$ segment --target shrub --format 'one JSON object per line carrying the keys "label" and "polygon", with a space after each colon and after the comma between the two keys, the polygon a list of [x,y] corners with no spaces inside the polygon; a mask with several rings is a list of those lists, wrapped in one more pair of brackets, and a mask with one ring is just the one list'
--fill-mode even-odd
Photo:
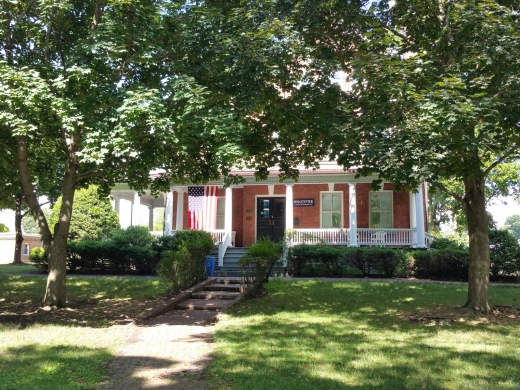
{"label": "shrub", "polygon": [[30,250],[29,256],[29,260],[34,263],[34,265],[38,268],[40,272],[47,272],[48,268],[48,264],[46,256],[45,251],[42,247],[35,247]]}
{"label": "shrub", "polygon": [[260,291],[264,284],[268,282],[271,273],[274,266],[280,259],[282,253],[284,244],[283,242],[275,242],[266,237],[261,237],[256,243],[251,246],[246,254],[238,261],[241,267],[244,275],[244,284],[246,288],[245,296],[251,296]]}
{"label": "shrub", "polygon": [[5,224],[1,223],[0,224],[0,233],[8,233],[9,231],[9,229]]}
{"label": "shrub", "polygon": [[442,280],[467,280],[469,267],[469,252],[465,250],[449,249],[443,250],[415,251],[411,254],[414,258],[414,275],[418,278],[428,278]]}
{"label": "shrub", "polygon": [[154,240],[154,238],[147,228],[143,226],[130,226],[126,229],[120,229],[113,235],[112,240],[116,245],[123,247],[131,246],[144,247],[151,246]]}
{"label": "shrub", "polygon": [[157,273],[166,279],[174,293],[187,288],[201,281],[206,277],[204,264],[206,258],[211,252],[214,247],[214,243],[210,233],[204,231],[194,230],[180,231],[170,238],[157,239],[154,245],[161,254],[157,269]]}
{"label": "shrub", "polygon": [[516,276],[520,269],[520,246],[514,236],[508,230],[489,230],[490,250],[490,259],[491,265],[490,269],[492,277],[505,276]]}
{"label": "shrub", "polygon": [[446,237],[441,237],[435,238],[431,244],[429,249],[443,250],[447,249],[464,250],[468,249],[468,239],[466,236],[454,235],[450,235]]}
{"label": "shrub", "polygon": [[345,263],[350,266],[358,269],[365,275],[383,274],[386,276],[394,276],[396,268],[401,262],[403,258],[403,252],[399,250],[388,248],[357,248],[349,247],[343,249],[341,254],[345,259]]}

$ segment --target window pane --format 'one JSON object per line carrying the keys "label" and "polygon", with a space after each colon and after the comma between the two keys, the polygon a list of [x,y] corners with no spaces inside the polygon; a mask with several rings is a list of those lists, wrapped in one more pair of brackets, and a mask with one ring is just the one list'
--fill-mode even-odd
{"label": "window pane", "polygon": [[218,214],[217,219],[216,229],[224,229],[225,225],[225,217]]}
{"label": "window pane", "polygon": [[333,194],[332,199],[332,210],[336,210],[340,211],[341,209],[341,195],[339,194]]}
{"label": "window pane", "polygon": [[341,213],[337,212],[331,213],[332,215],[332,227],[336,228],[340,228],[341,226]]}
{"label": "window pane", "polygon": [[375,211],[376,211],[381,209],[381,202],[380,202],[378,194],[371,194],[371,209]]}
{"label": "window pane", "polygon": [[324,211],[328,211],[332,210],[332,194],[322,194],[322,210]]}
{"label": "window pane", "polygon": [[378,227],[385,228],[390,228],[392,227],[391,214],[390,212],[381,212],[380,215],[380,226]]}
{"label": "window pane", "polygon": [[372,212],[371,215],[371,227],[381,227],[379,226],[381,222],[380,217],[381,214],[378,212]]}
{"label": "window pane", "polygon": [[384,193],[382,194],[378,194],[380,195],[381,205],[381,210],[390,210],[392,209],[392,205],[391,198],[392,200],[391,193]]}
{"label": "window pane", "polygon": [[225,213],[225,198],[218,198],[217,205],[217,215],[224,215]]}
{"label": "window pane", "polygon": [[331,213],[326,212],[322,214],[322,227],[325,228],[331,228],[332,226],[332,218]]}

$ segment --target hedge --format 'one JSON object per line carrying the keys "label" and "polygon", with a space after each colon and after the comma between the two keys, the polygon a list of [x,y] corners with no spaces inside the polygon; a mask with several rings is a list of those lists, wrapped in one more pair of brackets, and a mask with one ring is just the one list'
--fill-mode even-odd
{"label": "hedge", "polygon": [[[397,277],[412,277],[442,280],[467,280],[469,267],[469,251],[461,245],[454,245],[447,240],[442,240],[436,247],[440,249],[421,250],[363,247],[334,247],[326,245],[300,245],[292,247],[289,252],[288,261],[288,274],[295,276],[342,276],[353,275]],[[490,251],[491,265],[490,274],[494,277],[520,277],[520,247],[515,239],[507,236],[508,232],[502,231],[490,232]]]}

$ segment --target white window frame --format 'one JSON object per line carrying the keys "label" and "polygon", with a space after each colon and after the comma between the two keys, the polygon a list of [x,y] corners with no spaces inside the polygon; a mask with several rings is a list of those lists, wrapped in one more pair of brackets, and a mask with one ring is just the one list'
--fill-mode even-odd
{"label": "white window frame", "polygon": [[[325,229],[323,226],[323,208],[322,195],[325,194],[340,194],[341,199],[340,203],[341,207],[340,211],[341,215],[340,227],[338,228],[343,228],[344,224],[344,206],[343,208],[344,200],[344,192],[342,191],[320,191],[320,196],[319,200],[320,204],[319,208],[320,218],[320,227],[321,229]],[[330,227],[330,229],[334,229],[336,228]],[[331,211],[324,211],[327,212],[333,212]]]}
{"label": "white window frame", "polygon": [[393,191],[391,190],[381,190],[379,191],[369,191],[369,197],[368,201],[369,205],[369,227],[372,228],[372,207],[371,198],[372,194],[390,193],[390,202],[391,206],[390,210],[391,222],[391,226],[388,228],[393,228],[394,226],[394,214],[393,195]]}
{"label": "white window frame", "polygon": [[[221,216],[224,218],[224,224],[225,226],[225,206],[224,209],[224,214],[218,214],[218,204],[220,201],[224,202],[224,207],[225,205],[225,196],[218,196],[217,199],[217,208],[216,213],[217,211],[216,220],[216,228],[219,229],[218,224],[218,217]],[[224,225],[221,229],[224,229],[225,227]]]}

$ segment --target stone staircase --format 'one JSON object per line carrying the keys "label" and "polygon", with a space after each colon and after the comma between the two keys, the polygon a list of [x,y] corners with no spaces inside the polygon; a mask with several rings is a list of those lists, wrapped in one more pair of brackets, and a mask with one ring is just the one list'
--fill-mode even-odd
{"label": "stone staircase", "polygon": [[233,279],[217,278],[205,286],[201,291],[193,292],[189,298],[177,304],[174,310],[190,310],[213,311],[218,312],[222,311],[233,304],[236,298],[240,297],[243,291],[243,287],[240,283],[240,279]]}

